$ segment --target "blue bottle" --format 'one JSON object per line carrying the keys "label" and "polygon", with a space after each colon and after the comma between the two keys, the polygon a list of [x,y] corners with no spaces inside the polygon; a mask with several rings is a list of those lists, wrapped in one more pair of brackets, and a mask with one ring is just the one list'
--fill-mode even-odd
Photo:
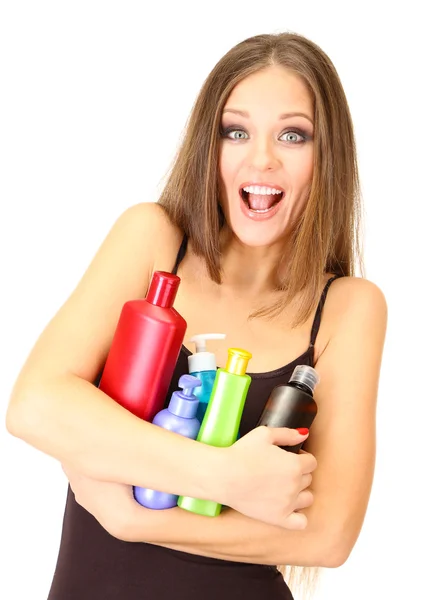
{"label": "blue bottle", "polygon": [[[175,391],[172,395],[168,407],[157,413],[152,422],[154,424],[158,426],[191,439],[196,439],[200,428],[201,423],[196,417],[199,400],[193,393],[194,388],[201,385],[201,380],[191,375],[183,375],[179,380],[179,386],[183,391]],[[135,486],[133,489],[134,497],[138,503],[148,508],[157,510],[171,508],[177,505],[178,495]]]}
{"label": "blue bottle", "polygon": [[192,337],[189,341],[196,344],[196,352],[188,357],[188,365],[190,374],[200,379],[202,383],[200,387],[194,389],[194,394],[199,398],[199,404],[196,416],[198,420],[202,423],[209,401],[214,383],[217,369],[216,358],[213,353],[207,352],[206,347],[206,340],[222,339],[226,338],[225,334],[210,333],[208,334],[199,334]]}

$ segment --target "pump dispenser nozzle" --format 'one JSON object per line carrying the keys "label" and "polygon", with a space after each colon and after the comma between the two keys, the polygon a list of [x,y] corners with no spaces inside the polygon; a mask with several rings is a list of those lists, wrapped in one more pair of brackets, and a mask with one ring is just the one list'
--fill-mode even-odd
{"label": "pump dispenser nozzle", "polygon": [[191,375],[184,374],[180,377],[178,385],[183,391],[176,391],[173,393],[169,403],[168,410],[175,415],[189,419],[196,416],[199,400],[194,394],[194,388],[200,386],[201,386],[201,380]]}
{"label": "pump dispenser nozzle", "polygon": [[180,393],[187,397],[193,396],[193,389],[201,384],[200,380],[193,376],[186,374],[181,376],[178,383],[178,387],[184,390]]}
{"label": "pump dispenser nozzle", "polygon": [[215,354],[206,351],[206,340],[224,339],[227,335],[219,333],[209,333],[207,334],[199,334],[192,337],[189,341],[195,343],[196,347],[196,352],[188,357],[189,373],[195,373],[203,371],[216,371],[217,367]]}
{"label": "pump dispenser nozzle", "polygon": [[190,338],[190,342],[194,342],[196,345],[196,352],[206,352],[206,340],[223,339],[227,336],[225,334],[215,333],[209,333],[207,334],[198,334]]}

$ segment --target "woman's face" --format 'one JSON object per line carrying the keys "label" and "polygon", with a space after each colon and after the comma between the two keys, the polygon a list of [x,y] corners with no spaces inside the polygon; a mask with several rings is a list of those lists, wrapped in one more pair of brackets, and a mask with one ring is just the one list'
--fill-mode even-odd
{"label": "woman's face", "polygon": [[234,88],[225,105],[221,125],[222,136],[220,150],[219,174],[221,186],[221,204],[228,224],[238,239],[244,244],[250,246],[265,246],[280,242],[289,234],[308,197],[313,173],[313,127],[314,111],[312,98],[302,79],[284,67],[272,66],[247,77]]}

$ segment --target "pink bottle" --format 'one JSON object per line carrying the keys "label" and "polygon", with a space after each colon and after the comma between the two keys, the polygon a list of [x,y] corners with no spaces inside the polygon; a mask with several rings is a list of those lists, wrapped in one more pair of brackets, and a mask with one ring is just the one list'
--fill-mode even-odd
{"label": "pink bottle", "polygon": [[182,345],[187,326],[186,322],[173,307],[174,302],[180,281],[179,277],[167,272],[155,271],[145,299],[139,299],[126,302],[123,306],[99,386],[100,389],[135,415],[149,422],[164,407],[166,396]]}

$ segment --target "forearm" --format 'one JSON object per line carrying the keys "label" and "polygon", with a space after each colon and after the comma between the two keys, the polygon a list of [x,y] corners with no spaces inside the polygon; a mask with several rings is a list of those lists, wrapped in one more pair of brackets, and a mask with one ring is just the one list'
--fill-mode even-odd
{"label": "forearm", "polygon": [[251,519],[231,509],[224,510],[217,518],[202,517],[177,508],[164,511],[140,511],[136,525],[136,540],[142,541],[186,552],[225,560],[269,565],[288,564],[302,566],[331,566],[337,560],[332,558],[331,534],[325,527],[318,529],[317,525],[308,525],[304,531],[292,531]]}
{"label": "forearm", "polygon": [[[32,387],[31,391],[14,400],[14,408],[8,416],[7,424],[10,432],[45,453],[91,477],[102,480],[126,483],[171,492],[211,499],[217,491],[221,458],[219,450],[172,433],[135,417],[90,383],[73,375],[67,375]],[[202,466],[196,469],[197,464]]]}

